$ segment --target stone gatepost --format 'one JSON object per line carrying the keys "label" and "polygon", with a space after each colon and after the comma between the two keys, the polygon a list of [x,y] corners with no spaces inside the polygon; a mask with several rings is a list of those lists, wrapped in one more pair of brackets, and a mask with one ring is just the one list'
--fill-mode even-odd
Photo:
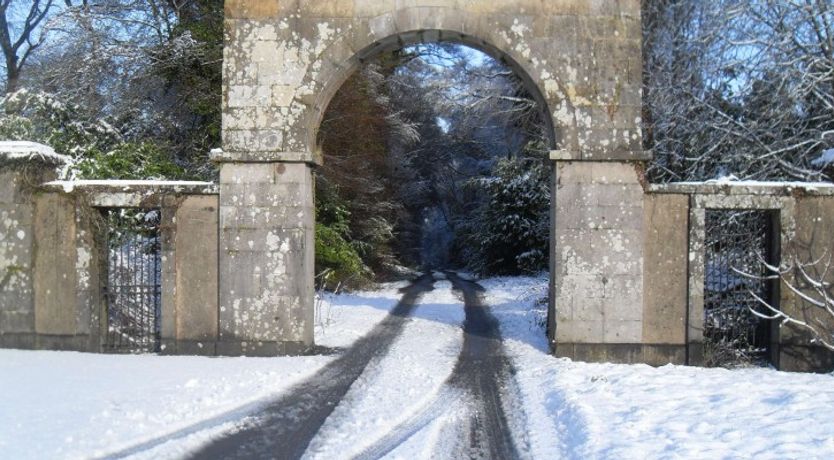
{"label": "stone gatepost", "polygon": [[255,157],[247,152],[215,151],[212,158],[220,164],[220,188],[219,281],[220,301],[218,354],[274,355],[299,353],[313,345],[314,203],[312,165],[302,155],[274,152]]}
{"label": "stone gatepost", "polygon": [[[640,362],[653,361],[652,351],[644,346],[644,197],[643,178],[644,162],[650,158],[650,153],[639,150],[639,129],[634,125],[623,127],[638,134],[627,138],[626,145],[600,151],[553,151],[550,158],[555,161],[554,172],[552,239],[552,281],[550,325],[550,342],[556,355],[586,361]],[[605,143],[603,137],[587,144],[594,147]]]}
{"label": "stone gatepost", "polygon": [[49,147],[31,142],[0,142],[0,347],[36,348],[35,279],[35,216],[36,212],[35,197],[39,186],[43,183],[57,178],[57,168],[65,164],[67,159],[57,154]]}

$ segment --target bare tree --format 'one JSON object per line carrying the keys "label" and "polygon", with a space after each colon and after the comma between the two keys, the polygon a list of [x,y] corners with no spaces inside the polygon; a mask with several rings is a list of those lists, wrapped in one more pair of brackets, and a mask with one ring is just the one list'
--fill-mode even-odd
{"label": "bare tree", "polygon": [[[797,308],[792,311],[778,308],[752,291],[748,291],[763,308],[762,312],[751,307],[752,314],[766,320],[780,321],[780,325],[790,325],[810,335],[810,343],[820,345],[834,353],[834,293],[832,289],[834,285],[829,280],[834,273],[831,255],[812,262],[801,262],[797,256],[793,256],[790,263],[782,267],[764,264],[772,274],[768,279],[780,280],[798,299],[796,303]],[[739,274],[752,278],[756,277],[742,271],[734,269]]]}
{"label": "bare tree", "polygon": [[[41,27],[54,5],[54,0],[31,0],[28,9],[21,5],[26,2],[16,2],[12,0],[0,0],[0,48],[3,52],[6,71],[6,79],[5,94],[15,91],[18,87],[22,69],[34,51],[42,45],[46,36]],[[17,26],[12,19],[17,13],[24,17],[22,24]]]}
{"label": "bare tree", "polygon": [[654,181],[701,180],[733,174],[743,179],[818,180],[825,178],[820,168],[812,162],[826,149],[834,146],[834,2],[819,0],[718,0],[707,2],[680,0],[643,0],[645,54],[644,89],[646,144],[656,155],[650,171]]}
{"label": "bare tree", "polygon": [[[50,12],[33,34],[45,37],[26,61],[26,70],[15,79],[15,87],[48,94],[79,108],[80,115],[86,118],[107,120],[129,140],[152,141],[191,170],[209,179],[215,172],[205,158],[209,149],[218,145],[220,130],[223,0],[51,0],[52,6]],[[20,3],[8,13],[9,21],[21,19],[24,4],[18,0],[0,0]]]}

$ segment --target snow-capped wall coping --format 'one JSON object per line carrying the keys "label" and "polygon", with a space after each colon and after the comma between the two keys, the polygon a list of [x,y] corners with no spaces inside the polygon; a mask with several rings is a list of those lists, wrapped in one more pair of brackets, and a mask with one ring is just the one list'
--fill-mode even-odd
{"label": "snow-capped wall coping", "polygon": [[157,191],[168,191],[178,193],[213,194],[218,193],[218,187],[214,182],[194,181],[145,180],[81,180],[67,181],[59,180],[46,183],[44,187],[51,189],[59,188],[66,193],[70,193],[77,189],[87,191],[141,192],[150,190]]}
{"label": "snow-capped wall coping", "polygon": [[134,180],[78,180],[74,181],[54,181],[43,184],[42,189],[49,191],[67,193],[81,193],[88,197],[91,205],[99,207],[156,207],[161,205],[165,197],[188,195],[215,195],[219,193],[218,185],[212,182],[192,181]]}
{"label": "snow-capped wall coping", "polygon": [[62,166],[70,163],[71,159],[66,156],[58,154],[50,147],[39,143],[24,141],[0,141],[0,166],[9,163],[23,163],[38,162],[52,166]]}
{"label": "snow-capped wall coping", "polygon": [[661,184],[650,184],[647,190],[651,193],[658,193],[700,195],[763,195],[790,196],[795,194],[817,196],[825,196],[834,195],[834,183],[820,182],[796,182],[764,181],[741,181],[713,180],[701,182],[681,182]]}

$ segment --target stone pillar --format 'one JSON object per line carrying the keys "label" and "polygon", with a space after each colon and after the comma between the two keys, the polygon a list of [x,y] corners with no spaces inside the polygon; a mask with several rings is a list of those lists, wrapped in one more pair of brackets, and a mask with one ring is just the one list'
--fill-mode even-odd
{"label": "stone pillar", "polygon": [[231,155],[215,154],[215,160],[221,163],[220,174],[219,294],[220,300],[218,355],[269,355],[299,353],[313,345],[314,200],[312,166],[305,162],[260,161],[256,162],[238,161]]}
{"label": "stone pillar", "polygon": [[34,283],[35,234],[35,192],[40,184],[57,178],[56,168],[65,163],[66,159],[58,155],[50,148],[39,144],[24,142],[0,142],[0,347],[36,348],[35,298]]}
{"label": "stone pillar", "polygon": [[218,195],[202,195],[168,196],[163,197],[162,219],[163,285],[162,314],[162,352],[168,354],[190,354],[215,355],[218,327]]}
{"label": "stone pillar", "polygon": [[554,200],[553,243],[555,331],[551,331],[551,344],[556,355],[587,361],[643,362],[643,296],[644,192],[641,182],[641,165],[635,162],[619,161],[568,161],[556,162]]}
{"label": "stone pillar", "polygon": [[687,324],[689,235],[688,231],[690,197],[684,194],[646,194],[644,201],[644,234],[645,242],[643,250],[643,357],[645,363],[654,365],[687,364]]}

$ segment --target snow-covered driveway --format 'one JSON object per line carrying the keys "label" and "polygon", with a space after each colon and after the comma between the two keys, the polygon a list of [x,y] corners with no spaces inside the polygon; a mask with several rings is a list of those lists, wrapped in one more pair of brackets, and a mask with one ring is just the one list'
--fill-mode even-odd
{"label": "snow-covered driveway", "polygon": [[[788,374],[766,369],[733,370],[576,363],[548,355],[541,322],[544,307],[534,302],[547,292],[545,278],[510,278],[482,280],[485,292],[450,275],[449,280],[384,286],[381,290],[328,297],[321,311],[316,339],[320,345],[345,349],[337,355],[262,359],[92,355],[69,353],[0,350],[0,458],[20,459],[122,457],[139,458],[238,457],[375,458],[617,458],[834,458],[834,375]],[[497,322],[487,315],[468,321],[486,310],[477,306],[483,299]],[[302,437],[282,438],[283,425]]]}

